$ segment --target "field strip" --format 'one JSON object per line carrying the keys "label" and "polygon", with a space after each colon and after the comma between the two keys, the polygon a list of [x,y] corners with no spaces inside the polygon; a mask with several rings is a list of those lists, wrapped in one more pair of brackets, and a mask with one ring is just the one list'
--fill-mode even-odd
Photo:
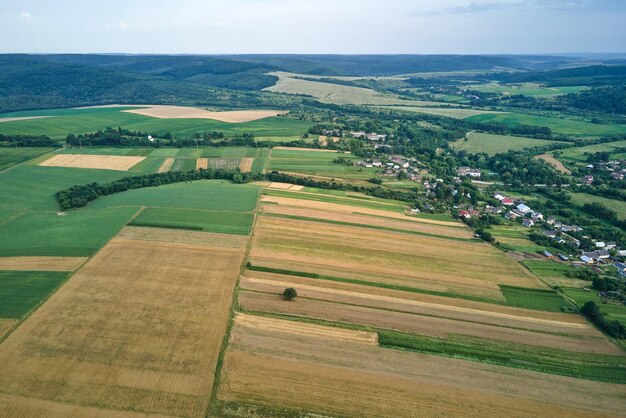
{"label": "field strip", "polygon": [[6,122],[10,122],[26,120],[38,119],[42,119],[52,117],[50,116],[30,116],[26,117],[14,117],[4,118],[0,118],[0,123]]}
{"label": "field strip", "polygon": [[211,111],[194,107],[163,105],[147,105],[141,108],[125,110],[123,112],[131,113],[155,118],[174,119],[210,119],[230,123],[237,123],[248,122],[271,117],[275,117],[286,112],[282,111],[270,110],[249,110],[227,111]]}
{"label": "field strip", "polygon": [[196,169],[207,169],[209,160],[208,158],[198,158],[196,161]]}
{"label": "field strip", "polygon": [[298,191],[297,193],[293,193],[294,196],[299,196],[303,195],[310,196],[314,196],[318,197],[322,199],[326,197],[343,201],[350,202],[358,203],[371,202],[384,206],[389,206],[397,209],[400,205],[399,204],[375,199],[376,198],[367,197],[367,195],[365,199],[361,198],[346,196],[330,196],[322,194],[311,192],[299,191],[304,187],[300,187],[299,189],[290,188],[287,190],[294,191]]}
{"label": "field strip", "polygon": [[[334,153],[338,153],[340,152],[336,150],[320,149],[311,148],[295,147],[277,146],[272,148],[274,150],[278,150],[299,151],[304,151],[317,152]],[[352,154],[349,152],[341,152],[344,154]]]}
{"label": "field strip", "polygon": [[235,323],[225,358],[219,394],[221,400],[248,403],[277,408],[297,408],[322,415],[339,416],[363,416],[363,411],[367,411],[367,416],[415,416],[415,410],[423,417],[459,416],[476,418],[496,416],[519,417],[539,416],[543,417],[564,416],[570,417],[607,416],[621,416],[626,405],[622,385],[615,385],[457,359],[386,349],[370,345],[328,340],[321,344],[318,338],[243,327]]}
{"label": "field strip", "polygon": [[38,417],[55,418],[78,417],[103,418],[167,418],[172,416],[166,415],[154,414],[150,414],[128,411],[116,411],[103,409],[96,407],[75,405],[45,400],[24,397],[0,393],[0,416],[7,417]]}
{"label": "field strip", "polygon": [[298,335],[310,337],[329,339],[336,341],[347,341],[372,345],[376,345],[378,341],[378,334],[371,332],[344,329],[300,322],[292,321],[242,313],[237,313],[234,322],[240,326],[261,329],[267,332],[271,332],[292,333]]}
{"label": "field strip", "polygon": [[262,312],[312,318],[321,320],[367,326],[434,337],[446,338],[453,334],[503,341],[510,343],[536,346],[583,353],[622,356],[626,355],[623,350],[605,338],[586,338],[549,334],[544,333],[477,323],[464,322],[451,319],[366,307],[312,299],[300,298],[293,303],[286,302],[278,295],[241,290],[239,294],[239,303],[243,311]]}
{"label": "field strip", "polygon": [[22,256],[18,257],[0,257],[0,270],[33,271],[74,271],[84,263],[89,258],[85,257],[66,257],[44,256]]}
{"label": "field strip", "polygon": [[169,157],[165,159],[159,168],[158,167],[157,173],[163,173],[169,171],[170,171],[171,168],[175,160],[175,158]]}
{"label": "field strip", "polygon": [[254,160],[254,158],[242,158],[239,164],[240,171],[245,173],[251,171]]}
{"label": "field strip", "polygon": [[[273,203],[281,205],[305,208],[331,211],[347,213],[352,213],[355,209],[355,205],[347,205],[310,200],[300,199],[288,197],[283,197],[267,195],[263,195],[260,201]],[[444,226],[448,226],[468,229],[462,224],[457,222],[441,221],[422,218],[411,217],[403,214],[384,210],[359,207],[358,214],[379,216],[413,222],[425,223]],[[352,199],[352,201],[359,201],[359,199]]]}
{"label": "field strip", "polygon": [[122,171],[127,171],[132,167],[145,159],[145,157],[139,156],[124,156],[102,155],[74,154],[58,154],[38,164],[41,166],[56,167],[87,168],[96,169],[104,169]]}
{"label": "field strip", "polygon": [[[529,317],[522,317],[518,315],[454,306],[414,300],[402,299],[393,297],[333,289],[328,289],[318,286],[298,284],[297,289],[300,295],[301,290],[310,291],[314,294],[327,294],[339,300],[350,300],[349,298],[356,298],[366,300],[385,302],[386,303],[375,307],[384,307],[395,310],[401,311],[403,305],[427,308],[420,312],[433,314],[437,311],[448,311],[455,314],[449,317],[460,320],[469,319],[470,316],[479,317],[484,316],[499,319],[506,319],[514,321],[551,325],[557,328],[565,328],[562,332],[566,332],[567,328],[596,331],[584,322],[576,323]],[[247,277],[241,280],[241,287],[252,290],[277,290],[295,286],[290,282],[285,282]],[[592,332],[591,335],[602,337],[598,332]],[[307,292],[303,292],[300,296],[309,297]],[[347,296],[348,299],[336,298],[338,296]],[[323,299],[334,301],[333,299]],[[262,286],[254,286],[256,284]],[[417,312],[407,311],[411,313]]]}
{"label": "field strip", "polygon": [[534,158],[536,158],[544,161],[552,166],[558,171],[565,174],[570,175],[571,175],[571,171],[564,166],[562,162],[555,158],[551,155],[547,153],[545,154],[539,155]]}
{"label": "field strip", "polygon": [[[205,416],[211,395],[216,364],[229,318],[233,290],[244,256],[245,246],[239,249],[219,248],[219,239],[207,243],[211,248],[179,248],[166,242],[152,242],[139,239],[133,240],[116,237],[110,241],[37,310],[0,344],[0,385],[4,394],[77,405],[97,405],[104,409],[182,416]],[[186,231],[175,231],[182,237]]]}
{"label": "field strip", "polygon": [[297,191],[301,190],[304,186],[291,184],[292,183],[272,182],[264,186],[267,187],[274,189],[285,190],[292,190]]}
{"label": "field strip", "polygon": [[245,248],[248,238],[244,236],[233,235],[196,231],[162,228],[130,226],[122,229],[115,239],[120,240],[156,242],[172,245],[177,245],[181,247],[211,248],[217,245],[223,250],[231,248],[236,249]]}

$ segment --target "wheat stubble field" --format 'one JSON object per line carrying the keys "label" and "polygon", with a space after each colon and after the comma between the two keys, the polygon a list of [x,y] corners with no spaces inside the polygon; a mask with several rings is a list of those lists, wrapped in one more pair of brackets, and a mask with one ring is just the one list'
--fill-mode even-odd
{"label": "wheat stubble field", "polygon": [[[244,255],[244,240],[226,240],[229,245],[222,246],[217,234],[208,234],[204,240],[199,240],[198,232],[192,231],[193,242],[187,243],[185,231],[165,231],[166,236],[187,244],[179,246],[163,239],[159,229],[147,231],[130,227],[115,238],[84,266],[55,294],[0,345],[0,386],[4,395],[21,397],[18,410],[30,415],[40,410],[53,411],[57,403],[114,410],[196,417],[203,416],[208,406],[216,363],[228,321],[232,290]],[[0,416],[15,415],[12,402],[1,402]]]}

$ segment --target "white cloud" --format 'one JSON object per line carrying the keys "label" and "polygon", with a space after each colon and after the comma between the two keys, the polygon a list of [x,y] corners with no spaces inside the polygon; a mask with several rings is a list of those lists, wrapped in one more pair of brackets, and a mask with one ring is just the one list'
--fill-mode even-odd
{"label": "white cloud", "polygon": [[121,29],[125,30],[129,29],[129,25],[127,23],[123,22],[118,22],[118,27]]}
{"label": "white cloud", "polygon": [[33,15],[27,12],[21,12],[19,15],[20,18],[25,21],[30,21],[34,18]]}

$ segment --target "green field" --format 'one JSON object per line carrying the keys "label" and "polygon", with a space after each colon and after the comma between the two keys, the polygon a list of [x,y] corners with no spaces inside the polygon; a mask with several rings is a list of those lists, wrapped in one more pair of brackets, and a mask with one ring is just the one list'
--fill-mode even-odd
{"label": "green field", "polygon": [[493,113],[491,114],[482,114],[469,117],[467,120],[481,123],[501,123],[509,126],[526,125],[546,127],[550,128],[552,132],[566,135],[579,136],[583,137],[588,136],[598,136],[626,134],[626,125],[614,124],[595,124],[577,120],[521,114],[517,113]]}
{"label": "green field", "polygon": [[574,307],[556,291],[545,289],[537,289],[523,288],[511,286],[500,285],[500,288],[506,300],[508,305],[530,309],[556,312],[560,312]]}
{"label": "green field", "polygon": [[566,163],[571,163],[586,164],[587,156],[589,154],[594,154],[598,152],[608,152],[611,159],[626,159],[626,152],[617,152],[617,148],[626,148],[626,141],[618,141],[613,142],[570,148],[560,150],[561,155],[560,155],[559,159]]}
{"label": "green field", "polygon": [[612,210],[616,212],[618,217],[621,219],[626,219],[626,202],[622,201],[584,193],[574,193],[570,195],[573,201],[573,202],[579,205],[583,205],[587,203],[599,203]]}
{"label": "green field", "polygon": [[355,166],[349,166],[333,163],[334,160],[340,157],[356,162],[361,159],[350,154],[334,153],[330,152],[274,149],[271,154],[269,170],[275,170],[283,172],[299,173],[317,176],[342,178],[351,179],[368,179],[374,176],[377,170],[373,168],[366,168]]}
{"label": "green field", "polygon": [[572,93],[578,93],[589,88],[585,86],[574,86],[548,87],[533,83],[507,84],[500,84],[496,82],[484,84],[476,84],[468,85],[469,89],[487,93],[494,93],[507,96],[510,95],[522,95],[534,97],[546,97]]}
{"label": "green field", "polygon": [[537,276],[551,286],[587,287],[590,283],[585,281],[568,277],[566,273],[576,270],[570,264],[558,262],[551,260],[525,260],[520,262]]}
{"label": "green field", "polygon": [[299,136],[311,126],[309,122],[283,117],[272,117],[251,122],[237,123],[227,123],[209,119],[160,119],[128,113],[121,111],[128,108],[87,108],[83,109],[62,109],[6,113],[1,117],[48,116],[48,118],[3,122],[0,126],[0,133],[10,135],[37,135],[44,134],[54,139],[64,139],[70,133],[86,133],[102,130],[108,127],[122,127],[126,129],[160,135],[170,133],[178,137],[191,137],[194,133],[223,132],[228,135],[248,133],[253,133],[258,136],[287,137]]}
{"label": "green field", "polygon": [[65,280],[68,275],[66,272],[43,272],[21,271],[0,271],[0,318],[19,319],[34,309],[38,304],[44,300]]}
{"label": "green field", "polygon": [[192,209],[150,208],[145,208],[131,223],[131,225],[190,229],[227,234],[248,235],[251,229],[253,221],[253,215],[249,213],[234,212],[212,211]]}
{"label": "green field", "polygon": [[58,215],[53,212],[27,212],[17,218],[0,225],[0,256],[89,256],[93,254],[120,230],[138,211],[138,207],[124,207],[105,209],[87,209],[68,212],[64,215]]}
{"label": "green field", "polygon": [[494,155],[498,153],[504,153],[510,150],[519,150],[530,147],[540,147],[549,145],[557,141],[544,140],[531,138],[500,135],[474,132],[468,135],[468,140],[460,139],[452,145],[457,149],[464,150],[470,153],[486,153],[490,155]]}
{"label": "green field", "polygon": [[18,164],[29,160],[33,158],[51,151],[53,151],[53,148],[45,148],[41,147],[29,148],[18,148],[0,147],[0,171],[1,171]]}
{"label": "green field", "polygon": [[223,211],[250,212],[255,208],[258,194],[258,187],[253,185],[235,185],[225,182],[206,180],[192,182],[171,184],[157,187],[138,189],[99,198],[87,207],[92,209],[100,208],[123,207],[127,206],[138,207],[142,206],[151,207],[162,207],[192,209],[199,209]]}
{"label": "green field", "polygon": [[614,301],[610,303],[604,303],[603,299],[598,295],[598,291],[593,289],[587,290],[576,288],[563,288],[564,294],[576,302],[581,307],[588,301],[594,301],[608,320],[617,320],[626,326],[626,305],[617,301]]}
{"label": "green field", "polygon": [[500,247],[506,250],[533,253],[541,252],[547,249],[551,251],[556,251],[556,250],[544,247],[536,244],[528,239],[528,235],[529,229],[519,224],[513,224],[509,225],[494,225],[490,231]]}

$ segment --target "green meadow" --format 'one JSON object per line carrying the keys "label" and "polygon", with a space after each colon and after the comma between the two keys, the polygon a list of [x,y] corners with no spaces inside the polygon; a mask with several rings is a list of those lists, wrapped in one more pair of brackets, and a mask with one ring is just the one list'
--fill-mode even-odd
{"label": "green meadow", "polygon": [[582,147],[576,147],[560,150],[560,155],[559,159],[566,163],[571,163],[586,164],[587,156],[590,154],[594,154],[598,152],[608,152],[611,159],[626,159],[626,153],[622,150],[626,148],[626,141],[616,141],[614,142],[590,145]]}
{"label": "green meadow", "polygon": [[29,160],[40,155],[53,151],[53,148],[45,148],[41,147],[29,148],[31,147],[23,148],[0,147],[0,171]]}
{"label": "green meadow", "polygon": [[250,233],[253,221],[253,214],[230,211],[213,211],[192,209],[166,208],[145,208],[131,223],[131,225],[199,230],[210,232],[229,234],[246,235]]}
{"label": "green meadow", "polygon": [[237,123],[229,123],[208,119],[160,119],[124,112],[127,108],[119,107],[113,108],[60,109],[9,113],[1,115],[5,117],[50,116],[46,118],[4,122],[0,125],[0,133],[10,135],[39,135],[44,134],[55,139],[63,139],[70,133],[86,133],[102,130],[108,127],[117,127],[159,135],[163,135],[168,132],[177,137],[190,137],[197,133],[222,132],[228,135],[233,135],[247,133],[253,133],[257,136],[288,137],[298,136],[307,131],[311,123],[285,117],[272,117],[249,122]]}
{"label": "green meadow", "polygon": [[269,169],[284,172],[299,173],[317,176],[364,180],[373,177],[377,170],[373,168],[366,168],[333,163],[333,161],[339,157],[355,162],[361,159],[350,154],[335,153],[331,152],[274,149],[271,153]]}
{"label": "green meadow", "polygon": [[468,135],[468,140],[461,139],[453,143],[454,148],[472,153],[486,153],[490,155],[494,155],[500,153],[504,153],[511,150],[520,150],[525,148],[546,146],[558,141],[543,140],[531,138],[491,134],[474,132]]}
{"label": "green meadow", "polygon": [[583,137],[588,136],[592,137],[596,136],[615,135],[626,134],[626,125],[614,124],[595,124],[588,122],[577,120],[531,115],[516,113],[492,113],[490,114],[481,114],[468,117],[466,120],[483,123],[499,123],[511,126],[522,125],[526,125],[546,127],[550,128],[555,133]]}
{"label": "green meadow", "polygon": [[572,193],[571,197],[574,202],[579,205],[583,205],[587,203],[599,203],[612,210],[616,212],[618,217],[622,219],[626,219],[626,202],[622,201],[584,193]]}

